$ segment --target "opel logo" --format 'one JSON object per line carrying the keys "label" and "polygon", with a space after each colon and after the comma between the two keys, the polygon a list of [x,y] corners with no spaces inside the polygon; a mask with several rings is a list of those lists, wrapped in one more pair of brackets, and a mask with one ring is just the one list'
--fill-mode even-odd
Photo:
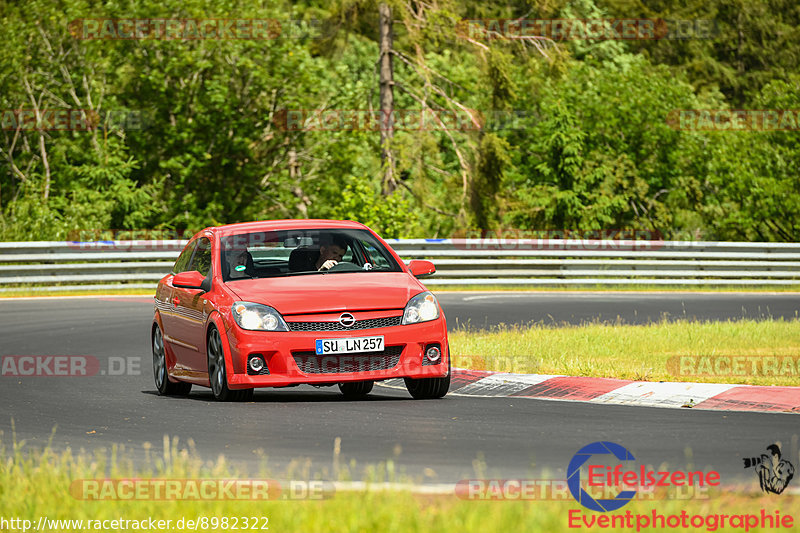
{"label": "opel logo", "polygon": [[350,327],[354,325],[356,321],[353,315],[349,313],[343,313],[339,318],[340,324],[345,327]]}

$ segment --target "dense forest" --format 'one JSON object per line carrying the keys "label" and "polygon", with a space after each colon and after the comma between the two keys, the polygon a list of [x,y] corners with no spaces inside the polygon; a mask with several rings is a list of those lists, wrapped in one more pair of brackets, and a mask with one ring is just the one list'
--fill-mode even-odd
{"label": "dense forest", "polygon": [[[209,225],[273,218],[342,218],[362,221],[388,237],[447,237],[469,228],[543,230],[646,229],[672,239],[800,241],[800,4],[795,0],[521,0],[513,3],[472,0],[347,0],[286,2],[253,0],[0,0],[3,42],[0,57],[0,240],[64,240],[76,232],[99,229],[193,231]],[[568,37],[554,26],[541,34],[520,31],[520,20],[574,21]],[[628,21],[653,21],[654,32],[629,39],[620,28]],[[611,35],[590,36],[575,21],[611,21]],[[187,21],[233,20],[226,28],[188,25]],[[142,33],[125,19],[149,21]],[[394,113],[381,117],[388,94]],[[151,25],[161,19],[180,20],[176,25]],[[214,35],[197,38],[203,27]]]}

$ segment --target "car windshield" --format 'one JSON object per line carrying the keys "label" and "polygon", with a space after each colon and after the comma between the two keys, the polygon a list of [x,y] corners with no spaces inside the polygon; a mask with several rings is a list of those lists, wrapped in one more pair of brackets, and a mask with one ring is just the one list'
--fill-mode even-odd
{"label": "car windshield", "polygon": [[227,282],[245,279],[356,272],[401,272],[401,267],[385,247],[369,231],[358,229],[308,229],[253,232],[222,236],[220,249],[223,280]]}

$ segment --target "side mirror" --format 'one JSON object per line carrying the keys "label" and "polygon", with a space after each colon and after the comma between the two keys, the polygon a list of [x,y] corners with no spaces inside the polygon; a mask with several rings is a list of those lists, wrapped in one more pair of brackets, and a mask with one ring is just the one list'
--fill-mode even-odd
{"label": "side mirror", "polygon": [[408,263],[408,267],[412,275],[418,278],[434,274],[436,270],[434,265],[432,262],[424,260],[413,260]]}
{"label": "side mirror", "polygon": [[199,271],[187,271],[174,275],[172,283],[174,287],[192,289],[201,289],[206,290],[204,284],[206,277],[202,275]]}

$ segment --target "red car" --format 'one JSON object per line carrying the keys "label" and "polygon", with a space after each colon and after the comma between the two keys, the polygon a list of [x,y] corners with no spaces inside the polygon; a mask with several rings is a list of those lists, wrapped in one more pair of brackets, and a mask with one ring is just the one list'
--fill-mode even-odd
{"label": "red car", "polygon": [[450,357],[445,317],[437,300],[416,278],[436,272],[432,262],[412,260],[407,266],[389,245],[363,224],[349,221],[319,220],[282,220],[245,223],[207,228],[197,233],[184,248],[170,274],[159,281],[155,297],[155,312],[151,332],[155,383],[161,395],[188,395],[193,384],[211,388],[215,399],[239,401],[251,398],[255,387],[282,387],[306,384],[321,386],[337,385],[345,396],[357,398],[369,394],[375,381],[402,377],[410,394],[416,399],[441,398],[448,392],[450,381]]}

